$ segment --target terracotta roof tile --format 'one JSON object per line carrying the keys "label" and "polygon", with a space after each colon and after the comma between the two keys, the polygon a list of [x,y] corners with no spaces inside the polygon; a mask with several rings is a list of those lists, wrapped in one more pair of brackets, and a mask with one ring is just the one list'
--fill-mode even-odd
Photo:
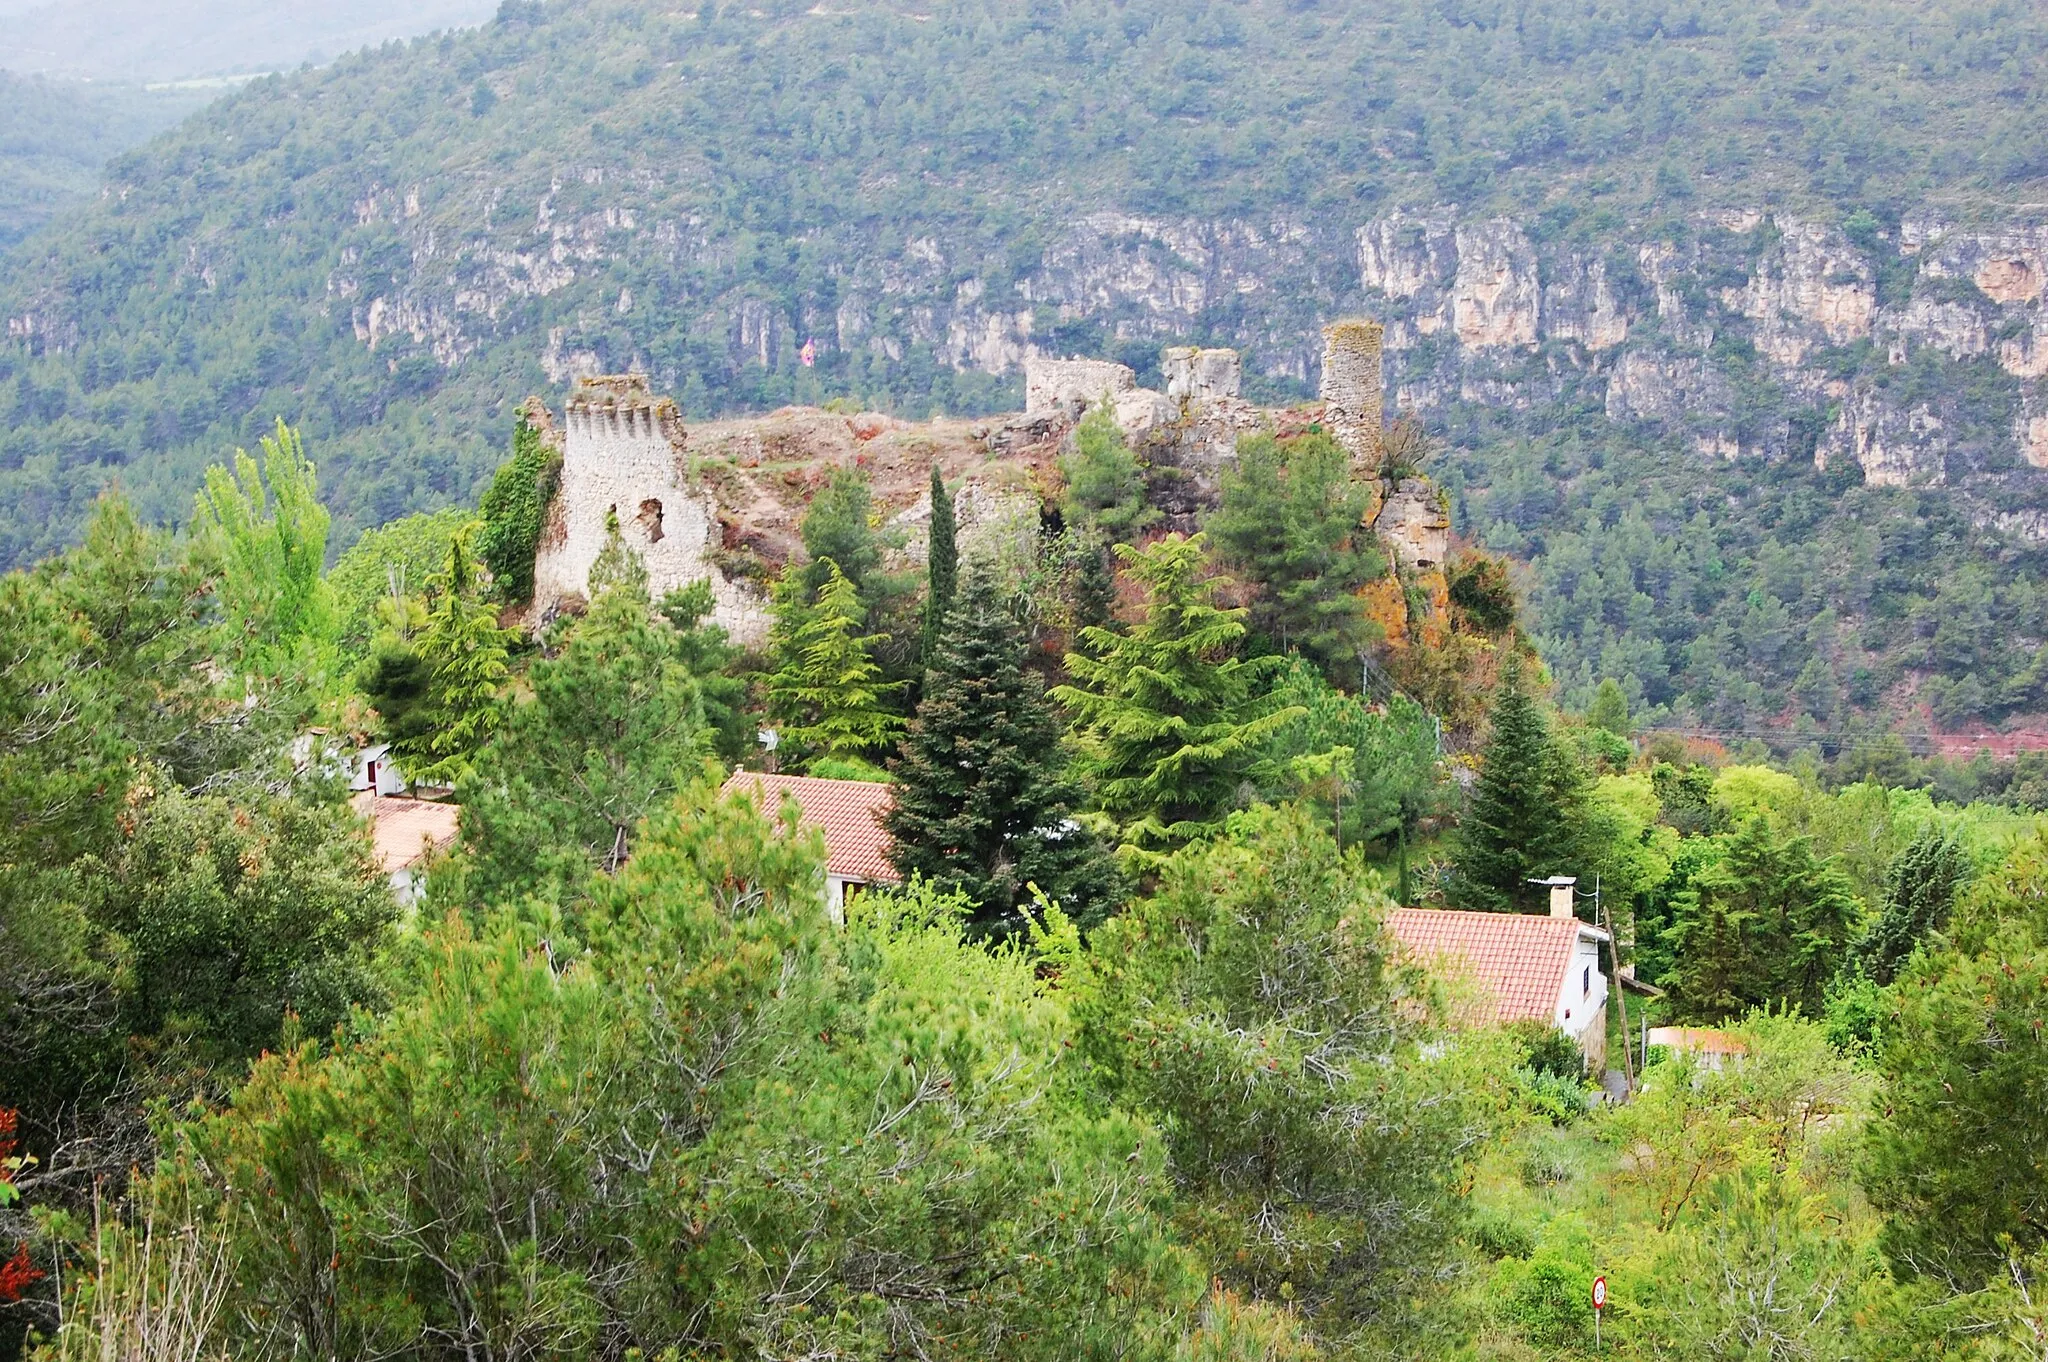
{"label": "terracotta roof tile", "polygon": [[1576,920],[1516,914],[1397,908],[1386,922],[1401,951],[1419,964],[1462,969],[1495,1000],[1495,1021],[1553,1020],[1581,931],[1595,931]]}
{"label": "terracotta roof tile", "polygon": [[738,771],[725,783],[724,794],[749,793],[771,817],[778,811],[785,795],[794,797],[802,809],[802,823],[823,831],[828,849],[828,873],[842,878],[877,884],[897,884],[901,879],[887,857],[892,842],[879,821],[893,800],[889,784],[808,777],[786,776]]}
{"label": "terracotta roof tile", "polygon": [[352,803],[358,813],[371,821],[374,855],[379,867],[387,874],[413,867],[433,852],[448,848],[456,838],[460,808],[452,804],[374,795],[366,791],[354,796]]}

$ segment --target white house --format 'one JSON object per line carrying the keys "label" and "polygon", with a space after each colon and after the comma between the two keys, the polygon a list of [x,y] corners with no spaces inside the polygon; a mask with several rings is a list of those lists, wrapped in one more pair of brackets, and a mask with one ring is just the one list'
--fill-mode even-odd
{"label": "white house", "polygon": [[1610,939],[1607,931],[1578,920],[1572,910],[1572,881],[1553,883],[1550,916],[1402,908],[1389,915],[1387,925],[1399,949],[1418,964],[1464,976],[1477,986],[1491,1012],[1477,1019],[1502,1024],[1542,1019],[1566,1033],[1578,1044],[1596,1075],[1605,1069],[1608,985],[1599,960],[1599,946]]}
{"label": "white house", "polygon": [[454,843],[458,832],[459,808],[455,804],[391,797],[364,789],[352,798],[353,808],[371,823],[375,859],[391,881],[398,902],[409,907],[418,900],[428,860]]}
{"label": "white house", "polygon": [[793,797],[801,809],[801,825],[822,830],[828,849],[826,903],[834,921],[842,921],[847,899],[869,885],[899,885],[900,878],[889,859],[891,840],[880,821],[892,803],[891,786],[883,783],[765,774],[740,770],[729,778],[722,793],[750,795],[761,810],[772,817],[778,813],[785,797]]}

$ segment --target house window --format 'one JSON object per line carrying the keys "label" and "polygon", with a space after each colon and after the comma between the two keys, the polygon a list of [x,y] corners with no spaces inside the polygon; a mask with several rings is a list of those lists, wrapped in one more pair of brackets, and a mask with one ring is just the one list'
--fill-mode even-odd
{"label": "house window", "polygon": [[1590,966],[1587,966],[1582,973],[1582,996],[1590,996]]}

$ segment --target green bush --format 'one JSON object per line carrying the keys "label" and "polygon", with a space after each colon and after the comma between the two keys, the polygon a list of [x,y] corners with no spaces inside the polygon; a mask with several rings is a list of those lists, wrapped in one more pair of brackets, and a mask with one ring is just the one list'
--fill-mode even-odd
{"label": "green bush", "polygon": [[501,599],[521,604],[531,599],[534,587],[534,562],[543,525],[559,481],[560,455],[546,440],[528,412],[523,410],[515,427],[513,452],[482,496],[479,508],[485,525],[478,546]]}

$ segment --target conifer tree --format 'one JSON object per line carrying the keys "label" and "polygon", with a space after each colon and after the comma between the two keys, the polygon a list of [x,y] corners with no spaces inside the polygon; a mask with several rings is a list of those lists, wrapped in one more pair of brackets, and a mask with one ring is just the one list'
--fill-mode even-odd
{"label": "conifer tree", "polygon": [[1071,605],[1076,632],[1092,627],[1107,628],[1113,624],[1117,590],[1113,556],[1110,547],[1099,538],[1083,534],[1075,554]]}
{"label": "conifer tree", "polygon": [[1074,432],[1075,451],[1059,460],[1066,485],[1064,512],[1068,524],[1114,543],[1130,542],[1160,518],[1160,511],[1146,504],[1144,470],[1131,450],[1106,401],[1091,409]]}
{"label": "conifer tree", "polygon": [[1491,714],[1491,732],[1471,809],[1461,824],[1452,889],[1452,900],[1461,907],[1491,911],[1522,911],[1536,906],[1537,892],[1528,885],[1528,879],[1576,873],[1584,779],[1564,746],[1555,740],[1539,703],[1527,690],[1521,658],[1509,656]]}
{"label": "conifer tree", "polygon": [[1267,737],[1300,714],[1299,708],[1260,704],[1261,684],[1286,664],[1281,658],[1243,659],[1236,654],[1245,633],[1244,610],[1217,607],[1211,584],[1202,578],[1207,539],[1174,534],[1141,550],[1119,545],[1116,551],[1148,596],[1145,617],[1124,636],[1099,627],[1082,630],[1083,652],[1069,653],[1066,665],[1078,684],[1059,687],[1054,696],[1072,711],[1102,807],[1126,824],[1126,840],[1134,846],[1179,844],[1210,831],[1238,800],[1239,790]]}
{"label": "conifer tree", "polygon": [[935,666],[946,621],[953,605],[957,582],[958,556],[953,502],[946,489],[936,461],[931,470],[931,512],[927,559],[927,585],[921,654],[922,667],[927,671]]}
{"label": "conifer tree", "polygon": [[1023,670],[1028,643],[997,586],[984,575],[973,578],[946,623],[946,641],[939,650],[894,774],[897,794],[886,823],[894,842],[891,859],[906,879],[918,875],[943,890],[963,892],[976,906],[973,921],[979,932],[1012,932],[1023,923],[1019,911],[1033,884],[1085,925],[1105,915],[1119,880],[1103,847],[1074,818],[1084,792],[1066,768],[1059,721],[1039,679]]}
{"label": "conifer tree", "polygon": [[904,721],[885,706],[898,684],[885,681],[870,652],[883,637],[858,633],[864,616],[856,587],[830,558],[823,560],[826,576],[818,598],[789,634],[786,658],[769,683],[771,710],[785,723],[783,738],[811,757],[858,761],[887,747],[901,730]]}
{"label": "conifer tree", "polygon": [[1888,869],[1885,897],[1878,916],[1856,947],[1857,964],[1878,984],[1888,984],[1923,939],[1945,927],[1959,891],[1970,877],[1969,853],[1952,831],[1936,826],[1925,831],[1894,858]]}
{"label": "conifer tree", "polygon": [[428,701],[409,736],[391,735],[401,770],[414,782],[454,783],[468,772],[473,755],[489,740],[500,715],[500,690],[509,674],[508,649],[511,633],[498,627],[495,608],[480,598],[479,584],[467,541],[460,537],[451,542],[448,569],[430,584],[427,626],[415,644],[427,677]]}
{"label": "conifer tree", "polygon": [[1242,440],[1236,465],[1223,475],[1221,504],[1208,523],[1221,554],[1258,588],[1248,621],[1278,652],[1299,651],[1333,677],[1355,677],[1360,653],[1379,633],[1368,617],[1360,591],[1387,568],[1373,537],[1360,526],[1367,509],[1366,488],[1351,477],[1349,454],[1330,437],[1316,434],[1283,444],[1268,434]]}

